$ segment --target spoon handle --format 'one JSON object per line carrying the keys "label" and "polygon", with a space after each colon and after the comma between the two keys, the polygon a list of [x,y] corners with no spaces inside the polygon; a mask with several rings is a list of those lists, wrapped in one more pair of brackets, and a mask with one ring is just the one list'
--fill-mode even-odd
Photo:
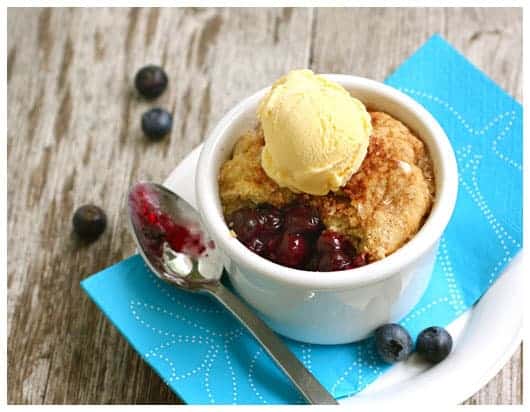
{"label": "spoon handle", "polygon": [[293,354],[288,348],[270,328],[238,297],[220,283],[216,283],[204,289],[211,294],[233,314],[248,330],[257,340],[281,369],[298,389],[308,402],[312,404],[339,404]]}

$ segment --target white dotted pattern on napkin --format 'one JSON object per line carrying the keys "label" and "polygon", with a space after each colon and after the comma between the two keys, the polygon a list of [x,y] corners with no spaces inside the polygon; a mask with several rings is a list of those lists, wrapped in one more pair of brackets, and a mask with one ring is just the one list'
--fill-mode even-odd
{"label": "white dotted pattern on napkin", "polygon": [[442,270],[443,271],[448,285],[450,298],[449,302],[455,311],[455,316],[458,316],[466,310],[466,307],[461,294],[457,286],[454,272],[452,266],[448,251],[446,238],[443,236],[440,242],[440,246],[438,252],[437,259],[440,263]]}
{"label": "white dotted pattern on napkin", "polygon": [[[495,265],[489,275],[488,283],[492,284],[499,273],[501,268],[514,259],[505,243],[509,242],[521,249],[521,244],[514,239],[501,224],[494,215],[481,193],[478,181],[477,172],[482,156],[479,154],[473,154],[472,145],[468,145],[456,151],[457,160],[460,167],[463,171],[471,170],[471,184],[465,180],[461,173],[459,176],[459,182],[461,185],[470,196],[486,219],[496,236],[500,246],[503,250],[504,255]],[[516,112],[512,110],[503,112],[492,118],[486,125],[481,128],[473,128],[453,106],[446,101],[430,94],[422,91],[409,88],[398,88],[402,91],[408,94],[426,99],[440,105],[450,112],[459,121],[469,134],[476,136],[483,135],[498,123],[506,119],[506,124],[502,129],[491,141],[491,149],[494,154],[502,160],[521,171],[522,167],[520,163],[510,158],[499,150],[498,144],[512,128],[516,117]],[[451,272],[450,267],[445,264],[446,274]],[[456,309],[460,312],[463,309]]]}
{"label": "white dotted pattern on napkin", "polygon": [[459,177],[459,181],[461,185],[470,196],[484,216],[494,233],[499,243],[499,245],[503,250],[504,256],[497,262],[489,275],[489,283],[491,284],[499,273],[502,266],[511,261],[513,257],[505,243],[509,242],[521,249],[521,244],[512,237],[494,215],[484,198],[480,190],[477,175],[477,170],[480,165],[482,156],[478,154],[472,154],[472,146],[468,145],[463,148],[456,151],[457,159],[463,170],[471,172],[471,184],[464,178],[462,173]]}
{"label": "white dotted pattern on napkin", "polygon": [[495,155],[512,166],[522,171],[522,165],[510,158],[498,150],[498,144],[512,128],[516,115],[515,111],[507,111],[499,114],[490,120],[486,125],[481,128],[473,128],[470,125],[455,108],[446,101],[423,91],[407,88],[397,88],[406,93],[414,96],[421,97],[434,102],[440,105],[449,111],[462,125],[470,134],[476,136],[483,135],[492,127],[504,119],[507,119],[507,124],[503,129],[491,142],[491,148]]}

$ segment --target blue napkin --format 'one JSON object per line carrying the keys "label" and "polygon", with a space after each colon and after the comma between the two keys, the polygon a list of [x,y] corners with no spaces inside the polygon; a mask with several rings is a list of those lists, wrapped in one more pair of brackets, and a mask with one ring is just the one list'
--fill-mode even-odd
{"label": "blue napkin", "polygon": [[[496,279],[522,246],[522,109],[520,105],[471,64],[439,36],[434,36],[385,81],[414,98],[428,109],[441,124],[450,138],[457,156],[459,173],[459,194],[454,215],[441,241],[433,276],[427,291],[416,307],[401,321],[414,337],[424,328],[433,324],[445,326],[473,305]],[[207,297],[179,291],[157,279],[146,267],[139,256],[134,256],[82,281],[82,287],[142,357],[184,401],[194,404],[215,404],[304,403],[297,392],[249,335],[224,309]],[[332,346],[311,345],[285,340],[296,355],[337,398],[355,394],[375,380],[390,367],[379,360],[374,350],[373,338],[355,344]]]}

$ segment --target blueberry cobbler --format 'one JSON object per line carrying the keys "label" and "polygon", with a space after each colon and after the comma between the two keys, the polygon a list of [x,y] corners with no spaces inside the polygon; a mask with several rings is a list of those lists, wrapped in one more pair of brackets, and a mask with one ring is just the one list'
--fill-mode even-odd
{"label": "blueberry cobbler", "polygon": [[299,70],[291,72],[277,81],[259,105],[257,126],[240,137],[231,156],[222,166],[219,177],[220,196],[226,221],[230,230],[249,250],[269,260],[288,267],[312,271],[333,271],[351,269],[382,259],[395,251],[416,234],[430,212],[434,196],[434,178],[431,159],[423,142],[398,120],[383,112],[370,111],[341,86],[307,70]]}

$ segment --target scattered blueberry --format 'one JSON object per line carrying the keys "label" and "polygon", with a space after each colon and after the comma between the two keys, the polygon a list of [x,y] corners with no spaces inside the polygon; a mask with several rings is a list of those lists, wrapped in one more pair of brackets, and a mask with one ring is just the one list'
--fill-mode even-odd
{"label": "scattered blueberry", "polygon": [[416,343],[416,352],[425,359],[432,363],[438,363],[446,358],[452,350],[452,336],[443,328],[434,326],[425,329],[419,334]]}
{"label": "scattered blueberry", "polygon": [[376,329],[374,333],[375,339],[376,349],[380,357],[387,363],[393,363],[405,360],[409,357],[413,349],[413,342],[408,332],[401,326],[397,324],[385,324]]}
{"label": "scattered blueberry", "polygon": [[168,78],[165,72],[161,67],[153,65],[149,65],[140,69],[135,76],[135,84],[136,88],[141,95],[147,98],[155,98],[161,95],[167,87],[168,82]]}
{"label": "scattered blueberry", "polygon": [[142,129],[146,136],[153,139],[159,139],[161,138],[170,132],[172,125],[172,117],[170,113],[163,109],[159,108],[155,108],[145,112],[142,116]]}
{"label": "scattered blueberry", "polygon": [[106,227],[106,221],[107,221],[105,213],[100,207],[93,205],[85,205],[78,208],[75,212],[73,218],[73,224],[74,230],[82,239],[93,240],[100,236],[104,231]]}

